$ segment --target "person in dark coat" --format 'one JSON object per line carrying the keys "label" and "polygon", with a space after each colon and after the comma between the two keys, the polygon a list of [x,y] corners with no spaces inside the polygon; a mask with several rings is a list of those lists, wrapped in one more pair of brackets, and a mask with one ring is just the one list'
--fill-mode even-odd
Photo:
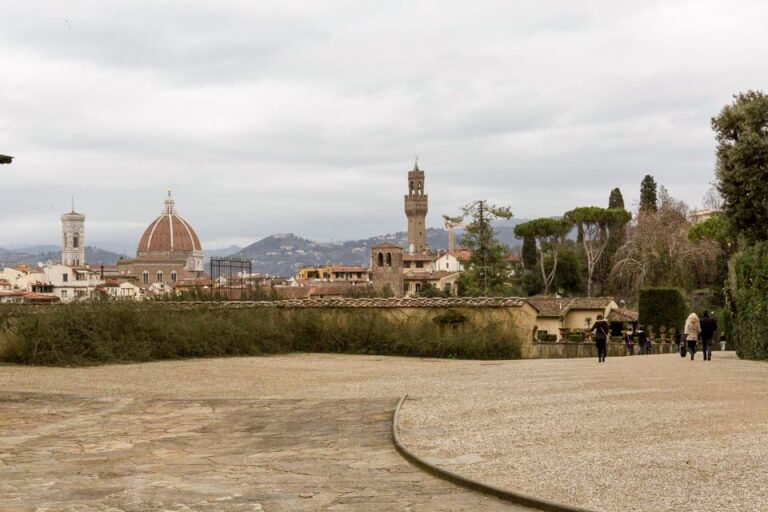
{"label": "person in dark coat", "polygon": [[595,338],[598,354],[599,362],[604,362],[605,360],[607,348],[607,340],[610,329],[608,322],[604,319],[602,314],[599,314],[594,325],[590,328],[595,334]]}
{"label": "person in dark coat", "polygon": [[711,360],[712,346],[713,339],[718,328],[716,320],[710,317],[709,311],[704,311],[701,319],[700,320],[701,338],[702,340],[704,360],[706,361]]}
{"label": "person in dark coat", "polygon": [[644,330],[644,326],[639,326],[635,334],[636,334],[638,350],[638,354],[645,354],[647,345],[649,341],[647,335]]}

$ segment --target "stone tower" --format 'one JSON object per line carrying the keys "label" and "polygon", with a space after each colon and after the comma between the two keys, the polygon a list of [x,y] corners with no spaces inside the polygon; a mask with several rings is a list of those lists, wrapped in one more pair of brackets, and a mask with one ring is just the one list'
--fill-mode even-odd
{"label": "stone tower", "polygon": [[63,237],[62,254],[61,260],[63,265],[74,266],[80,266],[85,265],[85,238],[84,227],[85,215],[75,212],[73,204],[72,212],[63,214],[61,218],[62,224],[62,233]]}
{"label": "stone tower", "polygon": [[424,192],[424,172],[420,170],[416,160],[413,170],[408,173],[408,179],[409,193],[405,197],[405,211],[408,221],[408,236],[409,252],[414,253],[422,253],[427,251],[425,219],[428,211],[428,197]]}
{"label": "stone tower", "polygon": [[381,292],[386,288],[390,289],[394,297],[403,297],[404,290],[403,257],[403,249],[396,245],[384,243],[376,245],[371,248],[371,266],[373,286],[374,290]]}

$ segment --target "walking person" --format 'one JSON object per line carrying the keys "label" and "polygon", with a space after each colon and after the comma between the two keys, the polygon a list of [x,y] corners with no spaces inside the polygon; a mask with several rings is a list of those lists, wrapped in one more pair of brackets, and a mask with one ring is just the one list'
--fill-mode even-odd
{"label": "walking person", "polygon": [[625,332],[624,340],[626,347],[627,351],[627,355],[632,356],[634,348],[634,334],[631,329]]}
{"label": "walking person", "polygon": [[696,347],[701,330],[699,319],[697,315],[692,312],[686,320],[685,329],[685,335],[689,353],[690,351],[691,360],[695,360],[695,353]]}
{"label": "walking person", "polygon": [[644,330],[643,326],[639,326],[636,332],[638,351],[638,355],[644,354],[646,351],[646,346],[648,341],[647,336]]}
{"label": "walking person", "polygon": [[595,340],[597,348],[599,362],[604,362],[605,360],[607,348],[607,339],[610,329],[608,322],[604,319],[602,314],[599,314],[594,324],[590,330],[595,333]]}
{"label": "walking person", "polygon": [[700,325],[702,344],[702,348],[705,361],[711,361],[712,345],[713,339],[718,328],[716,320],[710,317],[710,313],[708,311],[704,311],[700,320]]}

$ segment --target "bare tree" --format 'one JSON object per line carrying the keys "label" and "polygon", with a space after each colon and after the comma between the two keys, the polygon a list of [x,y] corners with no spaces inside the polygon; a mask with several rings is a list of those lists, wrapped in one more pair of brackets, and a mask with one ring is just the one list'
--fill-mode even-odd
{"label": "bare tree", "polygon": [[649,286],[674,286],[688,289],[699,283],[708,281],[716,271],[715,261],[720,251],[716,245],[695,243],[690,240],[688,236],[690,225],[688,218],[688,208],[686,204],[673,198],[662,187],[658,211],[640,213],[629,227],[627,240],[617,252],[611,272],[611,280],[614,287],[628,297],[636,297],[641,288]]}

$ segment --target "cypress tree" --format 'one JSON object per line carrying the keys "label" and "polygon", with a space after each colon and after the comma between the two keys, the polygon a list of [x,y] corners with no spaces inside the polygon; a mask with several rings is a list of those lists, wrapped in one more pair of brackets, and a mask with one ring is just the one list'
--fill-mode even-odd
{"label": "cypress tree", "polygon": [[640,199],[640,212],[657,212],[657,184],[652,175],[646,175],[643,179],[641,184]]}

